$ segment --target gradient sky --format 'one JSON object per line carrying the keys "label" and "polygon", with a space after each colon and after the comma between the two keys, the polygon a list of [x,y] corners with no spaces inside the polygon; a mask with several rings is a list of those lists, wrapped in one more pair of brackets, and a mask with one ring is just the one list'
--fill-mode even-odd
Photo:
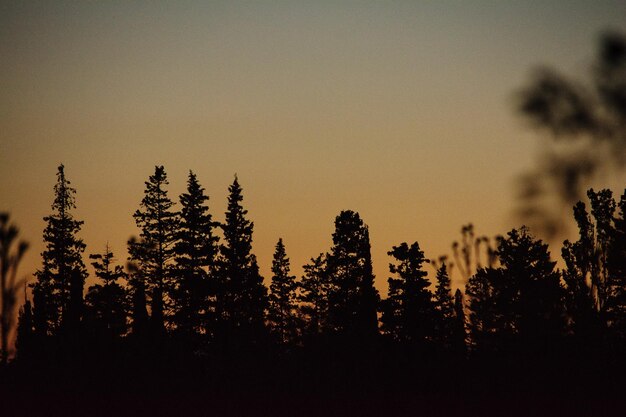
{"label": "gradient sky", "polygon": [[621,1],[328,2],[207,2],[46,1],[36,2],[0,2],[0,210],[8,210],[32,246],[20,272],[31,273],[41,264],[43,217],[50,213],[56,168],[62,162],[77,193],[76,217],[85,221],[81,234],[89,253],[102,251],[107,240],[122,264],[126,258],[125,241],[137,231],[132,216],[143,196],[144,182],[158,164],[164,165],[170,180],[170,195],[174,200],[184,190],[188,169],[195,171],[210,197],[210,209],[216,220],[223,220],[228,186],[236,172],[244,189],[244,205],[255,224],[254,249],[267,281],[276,239],[283,237],[296,274],[310,257],[330,249],[334,218],[343,208],[358,211],[369,226],[378,289],[385,293],[389,249],[403,241],[418,241],[429,258],[446,253],[464,223],[473,222],[480,234],[495,235],[517,225],[511,216],[514,178],[532,165],[537,137],[513,112],[513,92],[525,82],[534,64],[549,64],[581,79],[587,75],[600,30],[626,26],[626,3]]}

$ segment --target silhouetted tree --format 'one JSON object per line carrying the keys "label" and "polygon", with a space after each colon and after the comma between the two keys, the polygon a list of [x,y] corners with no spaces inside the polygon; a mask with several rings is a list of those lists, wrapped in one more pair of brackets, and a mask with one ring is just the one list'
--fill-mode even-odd
{"label": "silhouetted tree", "polygon": [[156,166],[154,174],[149,177],[139,209],[133,215],[137,226],[141,231],[140,235],[141,241],[129,242],[130,261],[135,262],[140,271],[134,279],[145,278],[145,289],[150,301],[151,312],[150,319],[153,328],[157,333],[164,331],[165,317],[165,300],[171,281],[171,261],[174,256],[174,246],[178,224],[176,213],[172,209],[173,203],[169,198],[165,188],[168,184],[167,176],[163,166]]}
{"label": "silhouetted tree", "polygon": [[264,328],[264,314],[267,303],[267,290],[263,283],[263,279],[259,273],[256,257],[252,252],[252,243],[253,223],[246,218],[247,210],[243,209],[241,203],[243,199],[242,190],[235,175],[233,183],[229,188],[228,204],[225,223],[221,226],[223,230],[225,243],[220,245],[219,256],[216,263],[218,268],[216,299],[217,314],[224,332],[222,336],[232,335],[246,339],[254,339],[259,337]]}
{"label": "silhouetted tree", "polygon": [[[624,261],[626,242],[624,215],[624,195],[617,205],[610,190],[595,191],[591,189],[586,192],[592,207],[589,214],[583,202],[578,202],[574,207],[574,214],[579,230],[579,240],[573,243],[565,240],[562,252],[566,265],[566,269],[563,274],[567,293],[566,304],[572,330],[581,344],[598,346],[602,341],[602,334],[611,337],[612,341],[604,340],[611,344],[619,343],[616,339],[623,339],[626,335],[626,297],[625,293],[626,283]],[[616,205],[620,212],[615,216]]]}
{"label": "silhouetted tree", "polygon": [[57,183],[54,188],[55,197],[52,206],[53,214],[43,218],[47,224],[43,234],[45,248],[42,253],[43,265],[41,269],[36,272],[37,281],[33,287],[35,307],[34,311],[36,327],[43,334],[50,332],[57,332],[62,325],[67,328],[74,328],[80,323],[82,311],[84,281],[87,275],[82,257],[86,245],[77,236],[83,223],[74,219],[71,210],[75,208],[75,190],[65,176],[64,165],[59,165],[57,175]]}
{"label": "silhouetted tree", "polygon": [[377,311],[379,299],[378,293],[374,286],[368,227],[362,221],[358,213],[349,210],[340,212],[335,221],[335,231],[333,235],[333,246],[327,258],[327,271],[329,279],[328,298],[328,319],[330,328],[333,333],[359,338],[370,338],[378,334]]}
{"label": "silhouetted tree", "polygon": [[454,296],[454,323],[452,332],[453,340],[452,342],[454,351],[461,355],[465,355],[467,346],[466,343],[467,336],[466,325],[466,320],[464,307],[463,294],[460,289],[456,289]]}
{"label": "silhouetted tree", "polygon": [[388,296],[382,303],[382,331],[397,341],[420,344],[433,339],[435,323],[435,306],[432,299],[432,293],[427,289],[431,284],[427,277],[427,273],[421,268],[426,260],[416,241],[410,247],[406,242],[394,247],[388,254],[394,258],[396,262],[389,265],[390,272],[397,275],[397,278],[388,278]]}
{"label": "silhouetted tree", "polygon": [[[23,241],[16,242],[19,232],[17,227],[10,222],[8,213],[0,213],[0,343],[1,347],[0,352],[0,360],[3,364],[7,362],[9,353],[9,338],[14,326],[14,318],[16,303],[16,296],[17,290],[21,285],[21,280],[17,280],[17,271],[22,258],[28,247],[27,243]],[[17,243],[17,247],[12,246]]]}
{"label": "silhouetted tree", "polygon": [[455,308],[450,285],[450,280],[445,261],[437,270],[436,279],[437,282],[433,299],[436,312],[435,321],[435,330],[437,335],[437,339],[447,348],[451,347],[453,342],[453,332],[455,320]]}
{"label": "silhouetted tree", "polygon": [[608,277],[607,261],[612,244],[614,235],[613,216],[615,209],[615,203],[609,190],[604,190],[597,193],[590,189],[588,193],[592,208],[591,215],[587,212],[586,205],[582,202],[578,202],[574,207],[574,217],[579,229],[579,240],[573,243],[567,240],[563,243],[562,256],[566,265],[563,276],[566,287],[566,302],[567,310],[572,329],[582,343],[598,343],[601,329],[606,323],[606,307],[608,295]]}
{"label": "silhouetted tree", "polygon": [[32,355],[35,348],[33,314],[30,300],[26,299],[19,311],[16,344],[17,353],[20,358],[30,358]]}
{"label": "silhouetted tree", "polygon": [[214,223],[206,202],[210,199],[204,193],[204,188],[200,186],[195,174],[190,170],[187,183],[187,192],[180,195],[181,212],[177,236],[178,240],[175,246],[176,260],[176,274],[172,296],[175,311],[174,316],[174,321],[179,331],[187,335],[197,333],[204,329],[207,334],[212,334],[214,330],[215,285],[210,282],[213,274],[218,238],[213,233]]}
{"label": "silhouetted tree", "polygon": [[613,333],[622,343],[626,340],[626,189],[618,202],[619,214],[614,220],[614,226],[610,248],[606,257],[608,273],[606,286],[607,298],[605,306],[606,318]]}
{"label": "silhouetted tree", "polygon": [[290,275],[290,263],[286,253],[285,247],[281,237],[276,245],[272,263],[272,277],[270,288],[268,310],[268,319],[271,331],[275,334],[282,343],[293,343],[297,336],[297,318],[296,291],[297,287],[295,277],[296,276]]}
{"label": "silhouetted tree", "polygon": [[[147,301],[145,284],[146,280],[141,271],[132,261],[127,263],[130,303],[131,331],[134,336],[144,336],[147,330],[149,322],[149,318],[147,310]],[[133,237],[129,240],[128,245],[136,250],[142,250],[144,243]]]}
{"label": "silhouetted tree", "polygon": [[300,303],[300,309],[305,328],[304,333],[309,336],[314,336],[320,334],[327,328],[328,310],[328,302],[329,280],[326,263],[326,254],[320,254],[317,258],[311,258],[309,263],[303,266],[304,273],[301,280],[298,285],[298,300]]}
{"label": "silhouetted tree", "polygon": [[594,256],[595,239],[594,234],[594,227],[586,210],[584,203],[578,202],[574,208],[574,216],[578,225],[580,236],[578,241],[573,243],[568,240],[563,243],[562,254],[566,267],[563,272],[566,294],[566,308],[573,331],[579,338],[583,338],[589,341],[596,338],[599,331],[600,322],[595,299],[591,284],[592,267]]}
{"label": "silhouetted tree", "polygon": [[499,240],[498,251],[501,267],[497,268],[482,269],[470,279],[465,291],[470,298],[470,322],[473,341],[480,347],[499,350],[511,348],[514,341],[518,348],[543,348],[563,334],[563,299],[559,273],[554,269],[555,263],[550,258],[547,245],[538,240],[534,240],[525,228],[511,230],[505,238]]}
{"label": "silhouetted tree", "polygon": [[89,288],[86,297],[87,310],[86,317],[92,329],[105,334],[111,337],[120,336],[126,333],[127,327],[127,315],[126,290],[118,281],[127,277],[121,266],[117,265],[113,265],[114,257],[107,242],[104,253],[100,254],[92,254],[88,257],[95,261],[90,264],[94,267],[95,275],[103,282],[94,285]]}
{"label": "silhouetted tree", "polygon": [[472,344],[473,348],[492,350],[498,348],[498,341],[508,341],[513,331],[510,324],[505,321],[506,314],[500,310],[497,299],[502,298],[499,289],[505,285],[501,282],[505,280],[502,269],[488,268],[481,268],[469,280],[464,291],[469,298],[469,326]]}

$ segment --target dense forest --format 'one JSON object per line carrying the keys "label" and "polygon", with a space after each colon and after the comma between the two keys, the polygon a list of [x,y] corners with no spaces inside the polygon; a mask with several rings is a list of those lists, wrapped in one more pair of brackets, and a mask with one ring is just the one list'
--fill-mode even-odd
{"label": "dense forest", "polygon": [[[618,198],[608,189],[582,188],[589,180],[626,167],[626,37],[611,32],[602,38],[590,91],[544,68],[519,95],[519,110],[537,126],[551,134],[542,164],[520,184],[521,212],[531,227],[521,226],[493,239],[476,235],[471,225],[463,226],[461,240],[453,244],[451,256],[427,259],[418,242],[400,242],[389,249],[388,295],[382,298],[374,284],[369,229],[357,211],[343,210],[336,216],[331,248],[326,253],[314,254],[299,277],[292,274],[287,243],[277,236],[270,277],[262,277],[252,247],[254,225],[244,207],[243,190],[236,176],[230,188],[224,222],[215,221],[208,204],[209,198],[196,175],[190,171],[185,192],[176,198],[168,194],[168,179],[164,166],[157,166],[145,183],[144,196],[133,215],[139,234],[127,241],[128,260],[119,260],[104,241],[104,252],[88,251],[81,237],[82,221],[74,216],[78,194],[59,165],[50,214],[44,218],[42,262],[26,292],[16,273],[27,246],[7,213],[0,214],[0,415],[170,415],[461,416],[516,415],[585,416],[624,415],[626,379],[626,191]],[[554,237],[573,216],[579,238],[560,244],[560,257],[530,230]],[[452,291],[451,274],[462,276],[464,285]],[[87,262],[92,264],[94,284],[86,288]]]}
{"label": "dense forest", "polygon": [[[7,365],[12,328],[11,311],[18,304],[15,271],[27,244],[17,242],[17,229],[2,215],[2,247],[3,313],[2,328],[3,390],[13,392],[20,407],[94,406],[105,415],[111,410],[166,409],[196,413],[245,413],[263,406],[274,415],[304,407],[300,414],[368,412],[413,415],[420,406],[423,414],[452,414],[501,412],[519,400],[522,407],[529,397],[546,407],[574,412],[584,405],[611,407],[619,404],[626,350],[626,192],[617,202],[610,190],[588,191],[589,206],[579,201],[572,211],[580,232],[577,242],[564,241],[561,253],[565,267],[558,269],[545,244],[522,226],[494,239],[475,236],[472,226],[463,227],[463,239],[454,245],[453,259],[427,260],[418,242],[402,242],[389,249],[388,296],[382,300],[374,285],[368,228],[357,212],[346,210],[337,214],[330,251],[312,257],[300,278],[292,274],[286,244],[278,238],[268,280],[262,277],[252,248],[253,226],[244,207],[242,188],[236,176],[230,188],[224,223],[216,222],[208,209],[208,197],[193,171],[189,173],[186,191],[175,201],[170,198],[165,168],[159,165],[145,183],[144,197],[133,215],[140,234],[127,242],[129,257],[125,266],[118,265],[107,243],[104,252],[87,255],[98,282],[86,289],[86,246],[80,238],[82,222],[74,217],[76,195],[62,165],[58,168],[51,213],[45,219],[43,261],[17,319],[16,357]],[[464,290],[451,291],[450,269],[467,276]],[[583,394],[594,401],[578,402]]]}

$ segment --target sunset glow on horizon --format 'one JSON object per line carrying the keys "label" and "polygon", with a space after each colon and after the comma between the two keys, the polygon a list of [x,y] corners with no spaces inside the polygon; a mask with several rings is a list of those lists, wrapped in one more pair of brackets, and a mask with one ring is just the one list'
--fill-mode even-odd
{"label": "sunset glow on horizon", "polygon": [[50,213],[57,165],[64,163],[68,179],[77,190],[75,218],[84,222],[80,236],[88,246],[84,254],[100,253],[108,242],[120,264],[125,264],[127,238],[139,233],[132,216],[143,196],[144,183],[157,165],[164,165],[169,179],[169,197],[175,202],[184,190],[188,171],[194,171],[210,198],[209,207],[215,221],[224,221],[227,191],[236,173],[243,188],[243,205],[254,224],[253,249],[267,283],[277,238],[283,238],[295,275],[310,258],[330,249],[335,216],[345,209],[357,211],[369,227],[377,289],[386,294],[389,258],[386,252],[399,243],[417,241],[430,259],[448,253],[462,225],[473,222],[479,235],[495,236],[520,225],[511,215],[516,178],[534,164],[537,134],[516,116],[512,97],[536,64],[551,65],[576,78],[588,73],[598,33],[607,28],[623,28],[626,5],[620,1],[527,3],[463,2],[289,2],[80,2],[62,1],[0,4],[0,168],[1,211],[8,211],[31,246],[19,273],[30,275],[41,265],[43,217]]}

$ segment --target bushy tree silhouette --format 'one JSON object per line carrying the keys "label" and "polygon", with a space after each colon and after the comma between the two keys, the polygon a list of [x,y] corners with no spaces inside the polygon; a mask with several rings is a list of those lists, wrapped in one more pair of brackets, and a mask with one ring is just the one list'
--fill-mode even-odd
{"label": "bushy tree silhouette", "polygon": [[100,254],[90,254],[89,258],[93,260],[92,264],[96,277],[103,281],[90,287],[85,298],[86,302],[86,310],[85,319],[92,331],[106,336],[111,339],[125,334],[127,330],[127,311],[128,311],[126,290],[120,280],[126,279],[126,274],[121,266],[113,264],[114,256],[107,242],[104,252]]}
{"label": "bushy tree silhouette", "polygon": [[426,259],[417,242],[413,242],[410,246],[406,242],[396,246],[387,254],[394,258],[396,262],[389,265],[390,272],[397,275],[397,278],[388,278],[389,287],[388,296],[382,303],[382,331],[396,341],[417,344],[422,344],[427,341],[431,341],[434,335],[435,325],[435,306],[433,302],[432,295],[428,288],[431,284],[427,277],[427,273],[422,268]]}
{"label": "bushy tree silhouette", "polygon": [[379,299],[378,293],[374,286],[368,227],[363,222],[358,213],[348,210],[340,213],[335,220],[335,231],[333,235],[333,246],[330,253],[327,257],[327,271],[329,279],[328,296],[328,322],[331,332],[350,338],[370,338],[378,334],[377,315],[377,310]]}
{"label": "bushy tree silhouette", "polygon": [[[581,201],[574,206],[574,214],[579,230],[579,238],[577,242],[564,241],[562,255],[566,265],[563,275],[566,286],[566,306],[573,333],[578,337],[579,341],[587,346],[598,346],[602,339],[601,335],[608,331],[611,338],[623,339],[625,335],[624,311],[626,307],[624,261],[626,242],[626,235],[624,231],[624,207],[626,198],[623,194],[618,204],[614,201],[611,190],[595,191],[591,188],[587,193],[591,206],[591,214],[587,211],[585,203]],[[615,216],[616,207],[619,207],[618,215]]]}
{"label": "bushy tree silhouette", "polygon": [[533,238],[525,228],[511,230],[505,238],[499,239],[498,254],[501,264],[499,268],[481,269],[470,279],[466,288],[466,293],[470,298],[470,322],[473,342],[484,349],[507,350],[512,348],[515,341],[516,349],[526,349],[533,350],[545,347],[563,334],[563,296],[559,273],[555,269],[555,262],[551,261],[547,245]]}

